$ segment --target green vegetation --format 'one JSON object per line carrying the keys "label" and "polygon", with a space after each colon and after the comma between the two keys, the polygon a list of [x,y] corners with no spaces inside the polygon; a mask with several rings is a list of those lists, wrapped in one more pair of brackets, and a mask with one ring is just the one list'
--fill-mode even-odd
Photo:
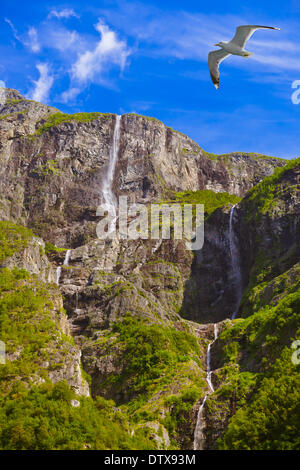
{"label": "green vegetation", "polygon": [[51,357],[58,356],[61,349],[61,360],[68,351],[72,339],[62,334],[59,330],[59,320],[58,315],[64,312],[55,313],[53,302],[57,294],[55,286],[52,290],[26,271],[15,268],[11,270],[4,268],[0,270],[0,339],[5,342],[7,355],[16,355],[15,360],[9,361],[0,367],[0,392],[6,394],[14,382],[21,380],[28,383],[35,380],[37,375],[47,379],[47,369],[43,365],[43,361],[48,361]]}
{"label": "green vegetation", "polygon": [[164,201],[164,203],[180,203],[181,205],[186,204],[204,204],[205,215],[209,215],[213,212],[218,208],[222,207],[228,204],[232,205],[237,203],[242,199],[237,196],[227,193],[228,192],[217,193],[211,190],[200,190],[198,191],[187,191],[174,193],[172,200],[168,201]]}
{"label": "green vegetation", "polygon": [[220,336],[220,340],[226,343],[224,358],[227,357],[228,348],[233,348],[233,343],[235,347],[236,356],[240,347],[242,348],[246,357],[246,364],[255,362],[256,366],[260,365],[261,370],[268,370],[280,355],[283,347],[290,344],[290,342],[300,336],[300,323],[299,319],[300,307],[300,291],[299,289],[294,292],[289,294],[284,297],[274,306],[268,305],[242,321],[238,321],[233,327],[224,331]]}
{"label": "green vegetation", "polygon": [[[106,450],[155,449],[155,445],[148,439],[146,430],[137,430],[131,438],[129,425],[124,415],[119,411],[115,410],[114,402],[105,400],[98,396],[94,402],[91,398],[77,397],[66,382],[55,384],[44,384],[39,387],[35,386],[29,392],[22,384],[18,383],[6,398],[0,398],[0,449],[19,450]],[[72,399],[80,399],[80,407],[74,408],[71,404]]]}
{"label": "green vegetation", "polygon": [[236,321],[232,327],[228,326],[220,335],[218,340],[221,347],[218,352],[219,360],[223,362],[223,366],[219,373],[222,384],[207,405],[213,408],[223,401],[223,406],[228,407],[228,413],[232,416],[227,429],[218,443],[220,449],[258,450],[263,449],[298,449],[300,443],[297,423],[300,419],[300,410],[298,404],[300,400],[300,366],[292,362],[293,351],[290,346],[295,339],[300,337],[300,293],[299,289],[282,298],[275,306],[267,305],[246,319]]}
{"label": "green vegetation", "polygon": [[10,106],[13,105],[19,104],[19,103],[27,101],[25,98],[20,98],[22,99],[7,99],[6,101],[6,105]]}
{"label": "green vegetation", "polygon": [[282,188],[280,184],[283,176],[290,170],[300,165],[300,156],[299,158],[291,160],[284,167],[276,168],[272,176],[266,178],[261,182],[250,190],[245,198],[245,204],[247,208],[247,212],[248,222],[252,219],[257,220],[261,215],[266,213],[271,210],[274,205],[278,204],[278,199],[280,199],[280,194],[283,190],[291,192],[291,193],[298,188],[289,186]]}
{"label": "green vegetation", "polygon": [[66,122],[70,122],[74,121],[83,123],[85,122],[89,122],[100,117],[107,118],[111,116],[111,114],[106,113],[95,112],[91,113],[87,113],[81,112],[83,113],[67,114],[58,112],[53,114],[48,117],[46,121],[42,126],[38,128],[35,134],[39,136],[54,126],[58,126],[61,123]]}
{"label": "green vegetation", "polygon": [[253,393],[250,401],[237,411],[230,421],[227,429],[223,436],[219,441],[219,449],[228,450],[299,450],[300,446],[299,426],[300,418],[300,411],[299,407],[300,397],[300,365],[294,365],[291,359],[291,349],[285,348],[273,367],[272,372],[266,375],[261,382],[259,388]]}
{"label": "green vegetation", "polygon": [[165,400],[165,404],[170,410],[167,414],[163,421],[164,425],[168,431],[171,438],[176,439],[179,430],[183,430],[181,428],[187,424],[190,418],[190,413],[192,408],[199,399],[199,388],[195,386],[185,390],[181,394],[168,396]]}
{"label": "green vegetation", "polygon": [[39,176],[45,177],[47,176],[60,175],[61,173],[59,169],[57,168],[58,162],[54,160],[49,160],[44,164],[39,166],[39,167],[32,171],[33,174],[37,174]]}
{"label": "green vegetation", "polygon": [[118,342],[122,343],[125,351],[126,368],[123,375],[115,377],[116,382],[121,382],[130,378],[131,388],[132,392],[139,394],[139,406],[143,394],[145,401],[150,391],[153,393],[153,387],[159,388],[159,383],[173,378],[174,371],[181,367],[180,364],[188,362],[192,359],[198,360],[200,353],[199,346],[195,337],[186,332],[176,330],[175,328],[162,327],[156,324],[147,324],[143,319],[126,316],[123,321],[115,323],[113,327],[113,332],[118,334]]}
{"label": "green vegetation", "polygon": [[45,245],[45,254],[47,255],[51,252],[63,252],[67,250],[66,248],[61,248],[56,246],[50,242],[46,242]]}
{"label": "green vegetation", "polygon": [[0,221],[0,262],[11,256],[15,253],[27,247],[29,240],[33,237],[33,233],[30,229],[17,225],[9,221]]}
{"label": "green vegetation", "polygon": [[[258,248],[253,253],[254,261],[251,270],[249,284],[242,301],[242,311],[244,316],[252,313],[253,309],[248,305],[252,303],[253,294],[258,293],[259,285],[266,287],[273,279],[278,278],[282,274],[292,268],[299,258],[297,254],[298,248],[296,243],[291,243],[289,249],[285,249],[284,234],[281,230],[283,226],[293,225],[295,217],[293,213],[286,210],[287,204],[297,198],[298,188],[292,170],[300,165],[300,158],[291,161],[281,168],[277,168],[272,176],[266,178],[256,186],[252,188],[243,200],[241,205],[242,213],[242,228],[253,233],[253,239]],[[266,249],[263,243],[263,238],[269,238],[271,241]],[[289,173],[291,176],[291,181],[289,178]],[[278,230],[276,228],[278,220]]]}
{"label": "green vegetation", "polygon": [[4,120],[12,116],[26,115],[28,112],[28,110],[22,110],[24,111],[20,111],[14,112],[0,116],[0,120]]}

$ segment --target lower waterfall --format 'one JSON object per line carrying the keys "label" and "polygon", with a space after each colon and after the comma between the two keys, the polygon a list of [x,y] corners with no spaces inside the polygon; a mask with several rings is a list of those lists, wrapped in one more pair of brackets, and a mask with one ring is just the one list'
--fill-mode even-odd
{"label": "lower waterfall", "polygon": [[[202,418],[204,406],[208,396],[208,394],[206,394],[203,400],[198,412],[196,425],[194,434],[194,438],[193,449],[196,450],[203,450],[204,437],[203,434],[203,420]],[[214,388],[211,379],[212,372],[211,369],[211,347],[218,337],[218,333],[217,324],[214,324],[214,340],[209,343],[207,351],[207,357],[206,361],[207,371],[206,380],[209,386],[211,392],[209,393],[214,393]]]}

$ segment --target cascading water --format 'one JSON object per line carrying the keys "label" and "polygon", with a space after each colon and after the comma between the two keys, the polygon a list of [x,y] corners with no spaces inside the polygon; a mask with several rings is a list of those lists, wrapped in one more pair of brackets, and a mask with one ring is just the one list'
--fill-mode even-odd
{"label": "cascading water", "polygon": [[[67,250],[65,255],[65,259],[64,260],[63,265],[67,266],[69,262],[71,251],[72,250]],[[58,286],[59,284],[61,273],[61,266],[58,266],[56,272],[56,282]]]}
{"label": "cascading water", "polygon": [[[194,439],[193,450],[203,450],[203,444],[204,440],[203,431],[203,422],[202,417],[204,406],[208,396],[208,393],[204,398],[198,412],[197,421],[194,434]],[[206,379],[212,394],[214,391],[214,389],[211,378],[212,373],[211,368],[211,347],[218,337],[218,333],[217,324],[214,324],[214,340],[208,345],[207,354],[206,364],[207,368],[207,374]]]}
{"label": "cascading water", "polygon": [[61,267],[59,267],[61,266],[57,267],[56,272],[56,284],[59,285],[60,278],[61,274]]}
{"label": "cascading water", "polygon": [[65,257],[64,262],[63,264],[67,266],[68,266],[71,252],[71,250],[67,250]]}
{"label": "cascading water", "polygon": [[240,267],[239,256],[239,251],[236,243],[234,230],[233,223],[233,219],[236,206],[235,204],[231,209],[230,213],[229,232],[229,239],[231,260],[233,277],[233,281],[235,286],[236,292],[236,303],[231,319],[235,319],[239,308],[242,295],[242,279]]}
{"label": "cascading water", "polygon": [[104,201],[103,208],[108,212],[110,220],[110,225],[108,231],[111,232],[114,228],[117,219],[116,200],[112,188],[115,170],[116,165],[118,157],[120,140],[120,132],[121,116],[117,115],[116,118],[114,133],[113,138],[113,143],[110,152],[110,156],[108,168],[107,172],[106,177],[103,182],[102,189],[102,193]]}

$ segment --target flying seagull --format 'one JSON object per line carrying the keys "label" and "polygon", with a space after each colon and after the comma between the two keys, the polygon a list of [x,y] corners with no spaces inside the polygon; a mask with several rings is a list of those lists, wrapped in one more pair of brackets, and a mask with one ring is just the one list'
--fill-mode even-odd
{"label": "flying seagull", "polygon": [[244,48],[247,42],[251,37],[256,30],[261,29],[267,29],[280,30],[280,28],[271,27],[269,26],[247,25],[237,27],[235,37],[229,42],[220,42],[214,45],[222,48],[215,51],[211,51],[208,56],[208,64],[212,80],[215,87],[217,90],[219,87],[219,81],[220,77],[219,68],[220,63],[230,55],[238,55],[247,58],[249,58],[253,53],[246,51]]}

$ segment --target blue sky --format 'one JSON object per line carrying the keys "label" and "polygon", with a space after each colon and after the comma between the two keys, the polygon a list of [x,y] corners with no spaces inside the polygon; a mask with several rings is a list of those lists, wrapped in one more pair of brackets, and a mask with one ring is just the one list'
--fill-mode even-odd
{"label": "blue sky", "polygon": [[[84,2],[73,0],[67,3],[11,0],[2,4],[0,19],[0,78],[7,87],[18,89],[24,95],[56,107],[65,112],[92,111],[123,113],[133,112],[158,118],[166,124],[187,134],[195,140],[207,151],[219,154],[234,151],[256,152],[288,158],[300,156],[300,135],[299,128],[300,106],[291,102],[293,80],[300,80],[300,56],[298,51],[300,38],[300,4],[299,0],[265,2],[257,1],[248,2],[215,0],[211,2],[167,0],[129,1],[91,0]],[[210,80],[206,56],[216,42],[231,39],[237,26],[242,24],[262,24],[280,27],[281,31],[257,31],[247,45],[247,49],[255,53],[249,60],[238,57],[231,57],[222,63],[220,89],[216,91]]]}

